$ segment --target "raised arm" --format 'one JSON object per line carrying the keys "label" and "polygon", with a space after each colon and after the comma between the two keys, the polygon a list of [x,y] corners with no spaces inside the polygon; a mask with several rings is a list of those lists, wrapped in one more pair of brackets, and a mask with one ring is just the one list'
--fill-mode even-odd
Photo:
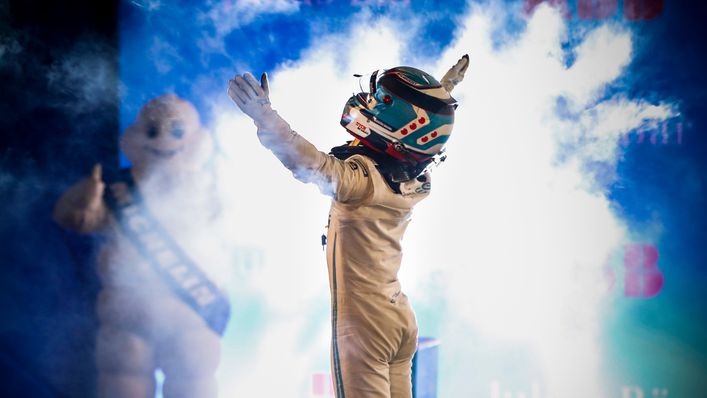
{"label": "raised arm", "polygon": [[450,68],[440,81],[442,85],[446,90],[447,92],[451,93],[456,85],[461,82],[464,78],[465,73],[469,65],[469,57],[467,53],[459,59],[455,65]]}
{"label": "raised arm", "polygon": [[272,152],[293,174],[299,181],[316,183],[322,192],[341,202],[354,202],[362,200],[368,195],[371,188],[368,168],[361,161],[351,160],[343,161],[320,151],[313,145],[294,131],[290,126],[271,106],[269,98],[269,86],[266,73],[262,75],[260,83],[248,72],[229,81],[229,95],[238,107],[256,123],[259,141]]}

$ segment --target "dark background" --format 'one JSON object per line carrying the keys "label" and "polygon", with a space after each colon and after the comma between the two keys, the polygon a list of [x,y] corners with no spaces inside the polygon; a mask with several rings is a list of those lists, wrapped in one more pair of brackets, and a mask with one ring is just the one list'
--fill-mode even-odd
{"label": "dark background", "polygon": [[[95,371],[92,352],[96,322],[91,302],[98,286],[92,267],[81,267],[83,260],[80,254],[89,255],[90,242],[63,232],[50,219],[52,207],[61,191],[79,178],[89,173],[93,164],[99,160],[108,168],[117,166],[118,96],[118,62],[117,1],[15,1],[0,2],[0,36],[3,53],[0,57],[0,199],[0,306],[2,313],[0,334],[0,397],[87,397],[92,395]],[[66,55],[80,50],[95,53],[93,61],[107,77],[98,88],[101,98],[98,102],[85,97],[85,91],[70,89],[83,85],[82,79],[72,74]]]}

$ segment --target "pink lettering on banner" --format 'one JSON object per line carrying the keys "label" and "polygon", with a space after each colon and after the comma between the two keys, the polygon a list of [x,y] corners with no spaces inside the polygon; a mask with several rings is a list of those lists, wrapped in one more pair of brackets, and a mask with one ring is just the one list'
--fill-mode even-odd
{"label": "pink lettering on banner", "polygon": [[663,122],[662,125],[662,133],[661,131],[662,137],[662,142],[664,145],[668,143],[668,124],[667,122]]}
{"label": "pink lettering on banner", "polygon": [[683,128],[682,122],[677,125],[677,141],[679,145],[682,144]]}
{"label": "pink lettering on banner", "polygon": [[643,143],[645,135],[643,128],[639,128],[638,131],[638,138],[637,143]]}
{"label": "pink lettering on banner", "polygon": [[663,274],[657,265],[659,255],[656,247],[649,244],[629,244],[624,246],[624,266],[625,270],[624,283],[624,295],[627,297],[635,297],[648,298],[655,297],[662,290],[664,283],[664,278]]}
{"label": "pink lettering on banner", "polygon": [[334,397],[334,389],[332,380],[330,374],[321,372],[323,373],[312,373],[312,393],[313,397]]}
{"label": "pink lettering on banner", "polygon": [[562,14],[565,19],[571,19],[571,13],[568,5],[566,0],[526,0],[524,8],[523,8],[526,15],[530,15],[535,9],[538,6],[542,3],[547,3],[551,6],[560,10]]}
{"label": "pink lettering on banner", "polygon": [[616,14],[618,3],[617,5],[617,0],[577,0],[577,10],[578,18],[590,20],[595,19],[605,19],[611,17]]}
{"label": "pink lettering on banner", "polygon": [[624,18],[631,20],[648,20],[656,18],[663,12],[664,0],[624,0]]}
{"label": "pink lettering on banner", "polygon": [[[598,20],[610,18],[616,15],[618,10],[618,0],[576,0],[577,12],[577,18],[587,20]],[[662,14],[664,6],[664,0],[623,0],[623,14],[625,19],[632,21],[649,20],[653,19]],[[542,3],[546,3],[561,10],[563,17],[570,20],[572,16],[567,0],[525,0],[524,11],[527,15],[532,13],[536,7]]]}
{"label": "pink lettering on banner", "polygon": [[[349,0],[349,4],[352,6],[378,6],[380,7],[388,5],[399,5],[410,6],[410,0]],[[338,2],[335,0],[300,0],[304,5],[309,6],[319,6],[335,4]]]}
{"label": "pink lettering on banner", "polygon": [[[682,146],[684,125],[683,121],[663,121],[659,126],[648,130],[643,127],[639,127],[636,129],[624,134],[621,138],[621,143],[623,146],[627,146],[632,143],[640,144],[649,143],[652,145],[667,145],[671,143],[675,143]],[[660,142],[658,137],[661,137]],[[635,136],[635,138],[630,137]]]}

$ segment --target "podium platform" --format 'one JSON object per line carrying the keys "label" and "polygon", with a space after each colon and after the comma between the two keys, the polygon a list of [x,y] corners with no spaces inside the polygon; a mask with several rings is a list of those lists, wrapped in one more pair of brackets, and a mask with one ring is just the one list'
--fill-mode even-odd
{"label": "podium platform", "polygon": [[418,348],[413,358],[412,371],[412,384],[413,398],[437,398],[438,359],[440,340],[430,337],[420,337],[418,340]]}

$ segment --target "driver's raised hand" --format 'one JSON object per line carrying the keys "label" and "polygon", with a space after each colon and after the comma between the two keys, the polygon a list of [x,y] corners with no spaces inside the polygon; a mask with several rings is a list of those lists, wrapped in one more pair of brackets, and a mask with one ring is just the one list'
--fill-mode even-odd
{"label": "driver's raised hand", "polygon": [[262,121],[266,116],[268,112],[272,110],[269,98],[269,86],[266,73],[263,73],[259,83],[252,74],[246,72],[244,75],[236,75],[233,79],[229,80],[228,94],[237,106],[247,115],[257,122]]}

